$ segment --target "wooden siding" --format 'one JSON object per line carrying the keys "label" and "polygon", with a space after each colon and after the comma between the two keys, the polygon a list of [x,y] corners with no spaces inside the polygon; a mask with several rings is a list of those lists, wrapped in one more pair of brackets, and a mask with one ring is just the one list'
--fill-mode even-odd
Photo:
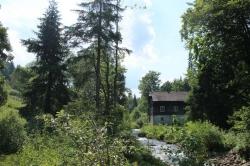
{"label": "wooden siding", "polygon": [[[184,113],[184,106],[185,106],[184,102],[171,102],[165,101],[161,101],[159,102],[153,102],[151,106],[152,108],[153,106],[153,109],[152,111],[151,109],[151,114],[153,110],[153,112],[153,115],[183,115]],[[165,107],[165,110],[160,110],[160,107],[163,106]],[[177,106],[177,110],[175,109]]]}

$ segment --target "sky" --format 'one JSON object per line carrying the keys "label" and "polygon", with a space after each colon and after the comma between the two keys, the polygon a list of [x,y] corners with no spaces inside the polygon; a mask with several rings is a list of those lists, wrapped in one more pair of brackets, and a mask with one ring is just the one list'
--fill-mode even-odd
{"label": "sky", "polygon": [[[123,64],[127,70],[126,75],[126,86],[132,90],[138,97],[139,95],[138,84],[140,79],[150,70],[161,72],[160,78],[163,83],[168,80],[172,80],[176,78],[184,77],[186,72],[187,66],[188,52],[185,48],[185,43],[181,41],[181,37],[179,32],[181,28],[181,15],[185,12],[188,7],[187,2],[192,2],[192,0],[122,0],[124,5],[129,6],[123,13],[123,19],[120,26],[123,37],[123,45],[133,51],[131,55],[125,57]],[[35,55],[27,52],[25,47],[21,44],[20,40],[22,39],[35,38],[34,30],[36,32],[39,21],[48,6],[48,0],[0,0],[1,7],[0,14],[0,19],[3,25],[8,28],[9,39],[13,50],[12,54],[15,56],[14,61],[15,65],[20,65],[24,66],[35,59]],[[76,6],[83,0],[57,0],[60,13],[61,13],[62,23],[69,26],[76,22],[77,14],[71,10],[79,8]]]}

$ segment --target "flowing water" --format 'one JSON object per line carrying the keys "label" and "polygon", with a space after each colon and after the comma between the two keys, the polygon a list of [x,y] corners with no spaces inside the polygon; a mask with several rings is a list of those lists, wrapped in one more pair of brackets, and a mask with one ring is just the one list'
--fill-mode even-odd
{"label": "flowing water", "polygon": [[177,145],[172,144],[168,144],[162,141],[159,141],[155,139],[150,139],[143,137],[138,137],[139,132],[140,134],[140,129],[133,129],[133,134],[142,145],[150,150],[152,154],[155,158],[158,158],[169,165],[178,166],[179,161],[184,158],[184,154],[182,153]]}

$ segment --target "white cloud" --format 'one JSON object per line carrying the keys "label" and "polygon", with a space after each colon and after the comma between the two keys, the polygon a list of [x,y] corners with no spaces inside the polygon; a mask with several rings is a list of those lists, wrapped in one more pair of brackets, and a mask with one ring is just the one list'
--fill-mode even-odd
{"label": "white cloud", "polygon": [[15,58],[14,59],[14,63],[17,64],[24,65],[33,60],[36,57],[33,54],[29,53],[28,54],[25,48],[26,47],[23,47],[21,43],[19,34],[15,31],[11,30],[8,31],[9,37],[9,41],[10,39],[13,51],[12,54],[13,54]]}
{"label": "white cloud", "polygon": [[152,5],[152,0],[143,0],[145,4],[147,7],[151,7]]}
{"label": "white cloud", "polygon": [[[33,60],[36,57],[32,54],[27,52],[25,47],[20,43],[22,39],[26,39],[34,36],[33,31],[37,30],[37,26],[39,23],[38,17],[39,18],[43,17],[43,15],[48,6],[48,0],[41,0],[37,1],[31,0],[15,0],[9,1],[5,0],[2,4],[0,12],[1,20],[4,26],[8,28],[9,39],[13,50],[14,60],[15,64],[25,65]],[[60,12],[63,25],[70,25],[76,21],[77,15],[72,10],[77,8],[77,4],[79,4],[82,0],[57,0],[58,4],[58,8]]]}
{"label": "white cloud", "polygon": [[[154,64],[158,61],[159,58],[156,52],[156,50],[154,46],[154,42],[156,35],[154,27],[152,21],[152,14],[150,10],[141,11],[141,9],[139,12],[134,9],[133,10],[129,9],[125,11],[122,24],[121,23],[121,27],[126,27],[126,29],[122,29],[122,33],[124,38],[123,43],[123,45],[131,49],[132,49],[133,53],[129,56],[125,57],[124,64],[128,69],[132,69],[135,68],[143,70],[147,70],[148,66],[150,66]],[[147,5],[151,5],[151,1],[149,0],[144,0],[144,1]],[[141,34],[143,35],[137,35],[142,31],[147,31],[143,33]],[[143,45],[142,46],[139,44],[143,43]]]}

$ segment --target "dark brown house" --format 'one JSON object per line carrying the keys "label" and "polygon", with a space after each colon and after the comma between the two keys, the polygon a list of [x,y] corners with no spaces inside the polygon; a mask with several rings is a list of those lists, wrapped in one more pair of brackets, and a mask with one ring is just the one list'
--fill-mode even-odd
{"label": "dark brown house", "polygon": [[149,110],[150,122],[153,124],[171,124],[174,116],[178,121],[184,121],[185,118],[184,114],[184,110],[185,104],[184,102],[186,99],[188,92],[152,92],[149,96]]}

